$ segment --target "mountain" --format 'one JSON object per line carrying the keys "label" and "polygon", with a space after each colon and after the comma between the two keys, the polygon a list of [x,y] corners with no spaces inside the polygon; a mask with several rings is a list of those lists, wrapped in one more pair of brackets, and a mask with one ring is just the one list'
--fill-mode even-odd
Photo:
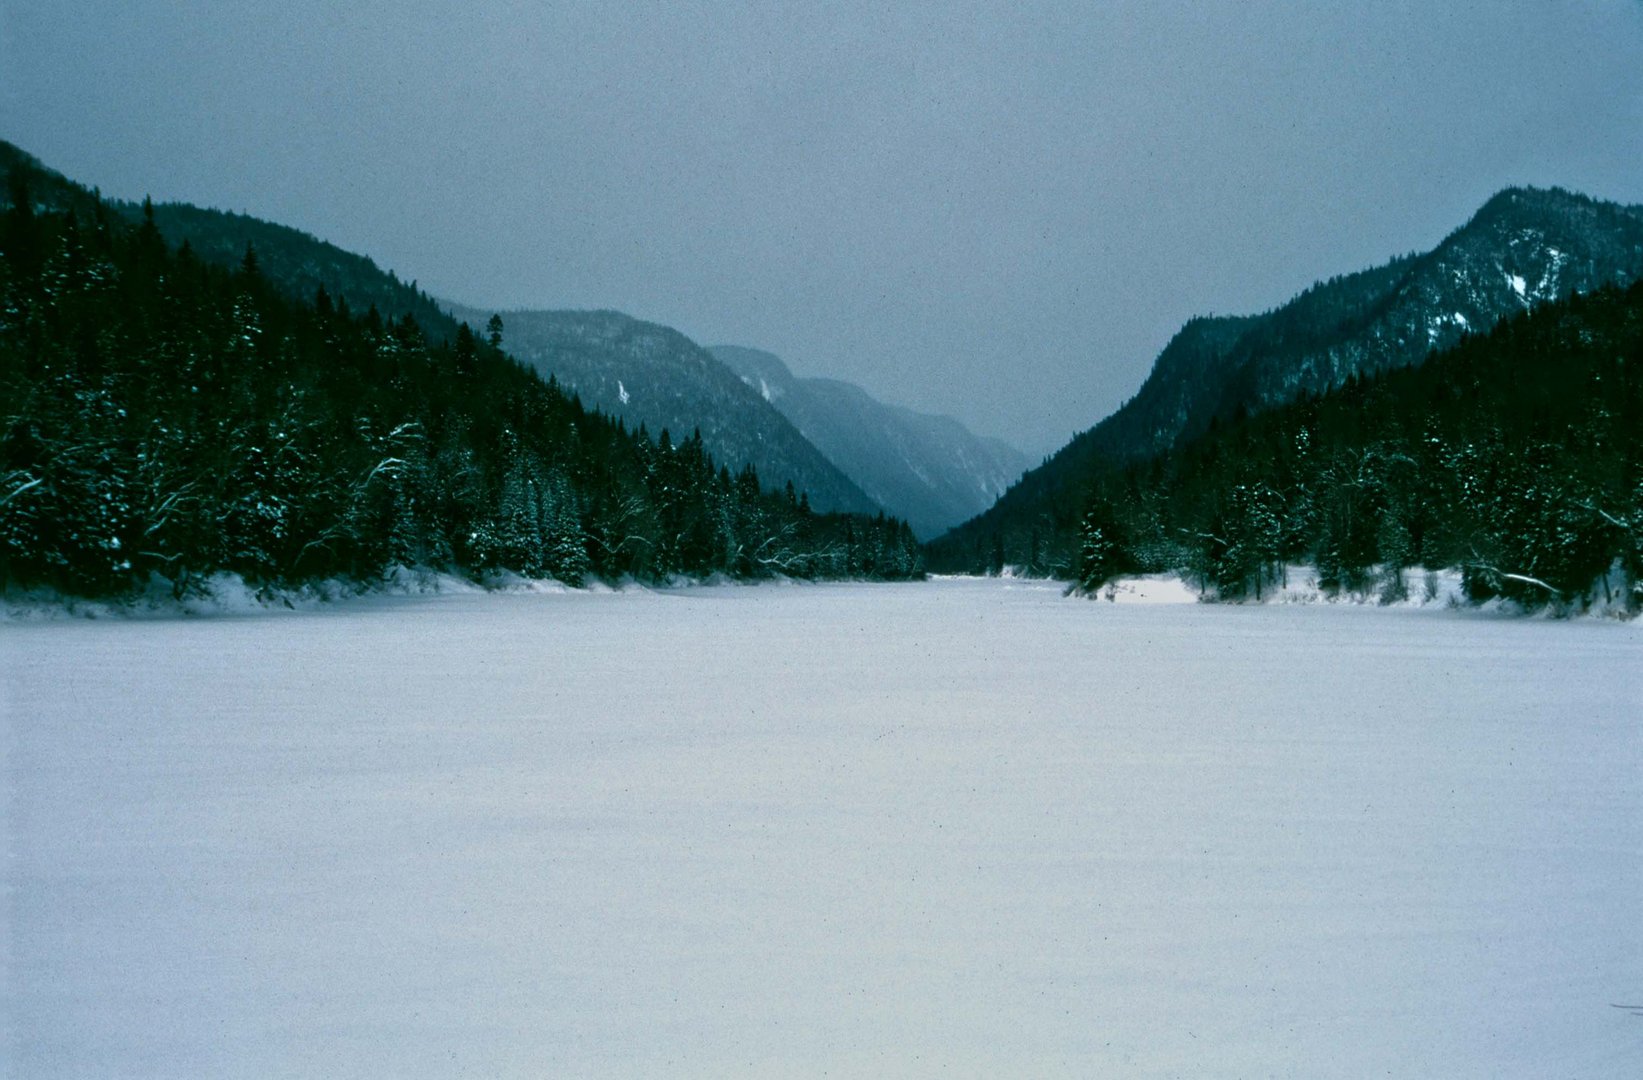
{"label": "mountain", "polygon": [[[700,428],[707,453],[734,472],[753,464],[764,486],[779,489],[789,482],[819,511],[877,515],[883,509],[804,439],[792,425],[708,353],[677,332],[610,312],[508,312],[507,351],[558,380],[587,403],[634,426],[644,423],[653,439],[665,429],[676,444]],[[463,321],[482,328],[491,313],[442,303],[373,261],[297,229],[247,215],[176,203],[143,204],[105,200],[49,169],[16,146],[0,140],[0,172],[17,168],[29,174],[31,200],[42,210],[74,210],[88,219],[97,213],[138,224],[148,215],[172,249],[186,246],[195,258],[225,268],[238,268],[252,248],[260,275],[289,299],[311,301],[321,289],[356,314],[374,309],[384,318],[411,318],[432,342],[453,342]],[[555,365],[545,368],[541,361],[551,353]]]}
{"label": "mountain", "polygon": [[[581,396],[583,401],[658,436],[665,428],[676,443],[700,428],[707,451],[734,471],[752,463],[765,484],[779,488],[790,481],[818,509],[875,514],[886,507],[899,516],[918,515],[913,524],[919,535],[928,537],[984,508],[1026,464],[1004,444],[970,438],[955,422],[908,413],[895,430],[908,433],[886,440],[870,425],[863,429],[896,462],[904,455],[931,478],[932,495],[879,482],[873,469],[842,468],[828,452],[817,450],[783,413],[750,389],[717,359],[675,331],[612,312],[517,312],[505,313],[507,349]],[[373,261],[294,228],[247,215],[170,202],[143,204],[106,200],[54,172],[14,145],[0,141],[0,173],[19,166],[29,172],[31,200],[42,211],[73,209],[89,221],[98,212],[139,224],[147,212],[171,248],[187,246],[197,259],[226,268],[237,268],[253,248],[260,275],[286,296],[305,302],[322,290],[357,314],[375,308],[385,319],[411,317],[433,342],[451,342],[464,319],[478,330],[492,313],[442,303]],[[931,450],[920,457],[911,433],[922,428]],[[885,495],[866,494],[855,476],[868,476]],[[975,475],[972,482],[947,475],[962,469]],[[971,484],[986,485],[984,498],[970,495]],[[937,468],[948,460],[956,463],[944,473]]]}
{"label": "mountain", "polygon": [[[222,572],[238,573],[261,588],[337,578],[362,584],[425,567],[480,577],[516,573],[577,583],[589,577],[659,581],[687,576],[909,577],[921,573],[911,528],[894,518],[819,514],[790,493],[763,490],[751,469],[734,475],[713,460],[698,437],[654,441],[594,411],[436,309],[423,319],[344,304],[345,294],[375,287],[387,299],[419,303],[420,295],[350,255],[344,263],[307,258],[334,250],[303,234],[256,222],[274,258],[168,240],[152,204],[137,208],[136,220],[9,146],[0,145],[0,398],[9,409],[0,444],[0,590],[43,587],[74,595],[122,597],[169,586],[179,598]],[[208,232],[254,220],[199,212]],[[323,277],[342,270],[338,296]]]}
{"label": "mountain", "polygon": [[737,346],[714,346],[708,350],[787,417],[803,435],[876,501],[906,519],[920,537],[933,537],[989,507],[1030,463],[1024,454],[1000,440],[975,436],[956,420],[881,403],[855,384],[826,378],[797,378],[775,354]]}
{"label": "mountain", "polygon": [[[1643,606],[1643,286],[1643,280],[1542,303],[1415,366],[1390,369],[1220,425],[1145,461],[1094,476],[1079,531],[1078,584],[1090,595],[1123,574],[1172,572],[1221,600],[1259,597],[1297,565],[1308,566],[1321,589],[1395,602],[1424,586],[1413,568],[1457,570],[1471,600],[1505,597],[1526,608],[1636,615]],[[1424,584],[1427,600],[1436,596],[1435,577]]]}
{"label": "mountain", "polygon": [[1466,223],[1429,252],[1396,258],[1382,266],[1320,282],[1279,308],[1257,316],[1191,319],[1164,348],[1142,388],[1115,413],[1075,438],[1042,466],[1026,474],[994,507],[937,542],[932,551],[936,566],[952,569],[990,560],[998,546],[1010,562],[1033,562],[1040,570],[1069,575],[1076,552],[1076,529],[1093,475],[1117,465],[1147,459],[1214,427],[1304,395],[1313,395],[1378,372],[1421,363],[1427,356],[1542,302],[1612,283],[1625,285],[1643,276],[1643,207],[1616,205],[1558,189],[1511,188],[1494,196]]}
{"label": "mountain", "polygon": [[[767,486],[781,487],[790,482],[819,511],[878,513],[882,508],[817,448],[782,414],[713,355],[676,330],[610,311],[520,311],[500,311],[506,350],[581,398],[583,403],[657,436],[665,429],[675,443],[699,430],[706,450],[734,470],[751,463]],[[491,313],[450,303],[451,315],[480,327]]]}

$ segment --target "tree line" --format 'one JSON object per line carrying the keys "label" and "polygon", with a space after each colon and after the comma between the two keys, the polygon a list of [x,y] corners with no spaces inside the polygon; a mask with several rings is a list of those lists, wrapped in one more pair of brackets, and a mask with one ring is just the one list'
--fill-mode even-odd
{"label": "tree line", "polygon": [[700,438],[626,429],[505,355],[498,323],[483,337],[462,326],[449,339],[424,332],[414,316],[354,311],[320,287],[309,302],[283,295],[259,269],[254,247],[232,268],[166,245],[149,207],[135,224],[84,191],[68,206],[35,210],[26,169],[13,168],[0,238],[0,583],[94,596],[127,594],[161,576],[182,594],[224,570],[270,586],[333,577],[369,580],[400,564],[477,575],[506,571],[579,583],[591,578],[661,581],[677,575],[903,578],[922,575],[920,551],[907,525],[893,518],[815,514],[801,493],[765,490],[751,467],[734,474],[703,451]]}

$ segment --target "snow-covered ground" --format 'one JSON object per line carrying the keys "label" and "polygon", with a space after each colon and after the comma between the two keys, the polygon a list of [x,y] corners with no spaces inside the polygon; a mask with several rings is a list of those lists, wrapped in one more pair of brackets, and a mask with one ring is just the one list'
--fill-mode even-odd
{"label": "snow-covered ground", "polygon": [[1521,620],[1428,607],[1124,605],[1063,598],[1055,584],[976,581],[396,598],[250,617],[50,621],[0,626],[0,715],[5,791],[3,1070],[12,1077],[756,1076],[1635,1077],[1643,1066],[1643,1018],[1611,1005],[1643,1002],[1643,627],[1595,620]]}

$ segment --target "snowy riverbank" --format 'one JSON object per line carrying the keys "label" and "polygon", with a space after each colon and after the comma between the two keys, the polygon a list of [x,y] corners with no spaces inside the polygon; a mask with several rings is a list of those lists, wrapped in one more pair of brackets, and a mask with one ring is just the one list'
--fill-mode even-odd
{"label": "snowy riverbank", "polygon": [[[186,595],[176,596],[169,582],[158,578],[146,592],[120,599],[85,599],[42,590],[0,594],[0,624],[63,619],[149,618],[246,615],[329,609],[341,605],[456,595],[575,593],[590,594],[732,586],[743,587],[821,584],[785,578],[739,581],[719,576],[704,581],[682,577],[661,585],[642,585],[631,580],[610,584],[594,580],[576,588],[551,579],[528,579],[509,573],[476,580],[426,568],[398,568],[377,582],[330,580],[290,587],[253,586],[236,574],[217,574],[196,583]],[[1312,567],[1290,565],[1258,598],[1248,597],[1231,602],[1239,606],[1313,604],[1407,608],[1463,609],[1505,615],[1526,614],[1517,604],[1499,599],[1476,605],[1465,596],[1459,571],[1402,570],[1402,590],[1388,590],[1383,575],[1372,589],[1331,593],[1321,588]],[[1223,603],[1176,574],[1122,576],[1085,597],[1090,600],[1128,605]],[[1066,583],[1023,576],[1008,568],[1001,580],[1066,590]],[[1629,617],[1618,605],[1593,604],[1579,615],[1612,618]],[[933,575],[931,581],[987,581],[966,575]]]}
{"label": "snowy riverbank", "polygon": [[1251,595],[1228,601],[1176,574],[1130,575],[1117,578],[1093,592],[1084,595],[1087,599],[1119,604],[1186,604],[1209,603],[1251,606],[1314,604],[1366,607],[1461,609],[1502,615],[1567,616],[1625,619],[1634,617],[1618,601],[1620,585],[1616,584],[1605,602],[1602,586],[1592,590],[1597,599],[1575,612],[1548,607],[1528,611],[1511,600],[1496,598],[1478,604],[1467,597],[1460,572],[1452,569],[1431,571],[1417,567],[1402,569],[1395,581],[1385,570],[1371,573],[1372,586],[1359,590],[1326,590],[1319,584],[1316,570],[1303,564],[1285,567],[1276,580],[1266,583],[1260,596]]}
{"label": "snowy riverbank", "polygon": [[156,579],[146,591],[127,597],[93,599],[69,596],[49,590],[14,591],[0,595],[0,622],[22,623],[63,619],[138,619],[210,616],[232,616],[309,611],[409,599],[459,595],[580,593],[589,595],[651,589],[672,589],[749,584],[720,576],[703,581],[682,577],[664,585],[646,586],[630,580],[609,584],[596,580],[574,587],[553,579],[532,579],[509,573],[494,574],[478,580],[429,569],[399,567],[377,581],[326,580],[295,586],[254,586],[235,573],[220,573],[200,580],[185,594],[178,596],[168,581]]}
{"label": "snowy riverbank", "polygon": [[[1474,607],[1464,594],[1460,572],[1452,570],[1428,571],[1415,567],[1401,571],[1402,589],[1388,589],[1380,574],[1374,588],[1358,591],[1328,592],[1319,585],[1315,569],[1302,565],[1285,567],[1278,579],[1268,584],[1259,597],[1249,596],[1230,602],[1240,604],[1330,604],[1412,607]],[[1224,602],[1175,574],[1123,576],[1091,594],[1091,598],[1120,603],[1175,603]],[[1497,602],[1490,605],[1491,610],[1517,610],[1514,604],[1503,607]]]}

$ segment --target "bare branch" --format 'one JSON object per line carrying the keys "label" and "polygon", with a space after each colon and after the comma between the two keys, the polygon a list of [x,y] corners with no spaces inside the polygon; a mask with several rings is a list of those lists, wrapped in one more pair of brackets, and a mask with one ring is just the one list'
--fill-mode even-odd
{"label": "bare branch", "polygon": [[1606,521],[1618,528],[1628,530],[1632,528],[1630,521],[1617,518],[1591,502],[1575,502],[1573,505],[1597,514]]}
{"label": "bare branch", "polygon": [[[19,496],[44,482],[44,478],[36,478],[17,487],[0,500],[0,507],[4,506]],[[8,482],[17,473],[7,477]]]}
{"label": "bare branch", "polygon": [[1562,594],[1561,590],[1540,579],[1527,575],[1503,571],[1497,567],[1481,561],[1474,561],[1464,564],[1471,568],[1481,570],[1500,579],[1513,581],[1534,586],[1545,590],[1555,596],[1561,598]]}
{"label": "bare branch", "polygon": [[[157,515],[157,519],[143,531],[143,535],[147,537],[165,526],[168,520],[171,512],[184,501],[189,492],[197,486],[197,482],[190,482],[167,496],[152,512]],[[195,501],[190,497],[185,501]]]}
{"label": "bare branch", "polygon": [[392,457],[384,459],[371,469],[358,486],[361,490],[368,486],[380,472],[387,470],[391,476],[401,466],[405,464],[403,459]]}

